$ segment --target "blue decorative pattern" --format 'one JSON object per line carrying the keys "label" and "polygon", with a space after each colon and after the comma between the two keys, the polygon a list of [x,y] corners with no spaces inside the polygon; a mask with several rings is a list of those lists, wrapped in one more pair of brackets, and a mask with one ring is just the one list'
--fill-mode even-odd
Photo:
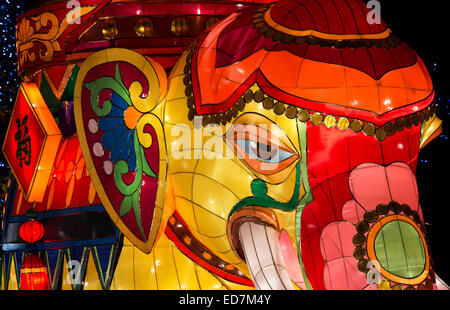
{"label": "blue decorative pattern", "polygon": [[117,162],[119,160],[123,160],[127,162],[130,171],[136,171],[136,157],[134,145],[134,141],[135,129],[131,130],[125,125],[124,117],[124,113],[128,106],[128,105],[115,91],[111,96],[112,107],[108,115],[100,119],[98,123],[99,129],[103,131],[101,142],[105,150],[111,150],[110,158],[113,163]]}

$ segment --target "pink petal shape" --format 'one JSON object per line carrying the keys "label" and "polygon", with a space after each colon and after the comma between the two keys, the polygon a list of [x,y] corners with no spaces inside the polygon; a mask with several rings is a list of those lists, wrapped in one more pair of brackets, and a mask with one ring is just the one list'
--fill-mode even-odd
{"label": "pink petal shape", "polygon": [[324,272],[324,282],[326,289],[331,290],[360,290],[367,286],[368,284],[364,273],[360,272],[357,267],[357,260],[352,257],[344,257],[329,262],[325,265]]}
{"label": "pink petal shape", "polygon": [[329,261],[346,256],[352,256],[354,248],[352,241],[353,236],[356,234],[355,226],[350,223],[341,221],[339,222],[333,222],[326,226],[323,230],[320,239],[320,247],[323,259],[326,261]]}
{"label": "pink petal shape", "polygon": [[392,196],[392,200],[393,200],[401,204],[407,204],[413,210],[417,210],[419,207],[419,201],[417,184],[415,175],[411,169],[408,165],[404,163],[399,162],[392,164],[386,168],[386,172],[388,179],[390,191]]}
{"label": "pink petal shape", "polygon": [[298,287],[304,290],[307,289],[299,263],[297,254],[293,246],[293,244],[288,234],[285,230],[282,230],[279,236],[279,241],[280,247],[286,266],[289,275],[292,281],[296,283]]}
{"label": "pink petal shape", "polygon": [[370,164],[363,164],[354,169],[351,173],[349,179],[349,186],[355,200],[366,210],[374,210],[378,204],[384,203],[387,204],[392,200],[390,194],[387,180],[385,167],[375,164],[368,163]]}
{"label": "pink petal shape", "polygon": [[350,175],[349,180],[350,189],[357,203],[366,210],[374,210],[378,204],[387,203],[391,201],[395,201],[401,204],[408,204],[412,210],[419,210],[419,199],[416,178],[410,167],[406,163],[398,162],[385,167],[375,164],[370,163],[361,165],[354,169]]}
{"label": "pink petal shape", "polygon": [[362,220],[364,215],[365,211],[355,200],[351,200],[347,202],[343,205],[342,212],[342,216],[344,220],[352,223],[356,225],[356,224]]}

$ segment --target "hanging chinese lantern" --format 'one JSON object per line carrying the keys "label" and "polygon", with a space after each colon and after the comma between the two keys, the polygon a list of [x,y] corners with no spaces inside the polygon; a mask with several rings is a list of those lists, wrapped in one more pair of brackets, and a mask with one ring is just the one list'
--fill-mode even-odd
{"label": "hanging chinese lantern", "polygon": [[19,234],[22,239],[26,242],[31,244],[36,242],[38,241],[43,237],[44,233],[44,228],[42,224],[36,220],[32,219],[22,224],[19,229]]}
{"label": "hanging chinese lantern", "polygon": [[40,258],[34,254],[28,254],[24,259],[22,263],[21,267],[20,290],[49,290],[49,281],[48,276],[47,269]]}

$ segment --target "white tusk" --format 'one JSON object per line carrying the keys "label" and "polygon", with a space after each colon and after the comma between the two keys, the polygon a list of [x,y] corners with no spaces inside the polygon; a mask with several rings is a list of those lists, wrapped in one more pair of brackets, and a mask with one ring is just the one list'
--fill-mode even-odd
{"label": "white tusk", "polygon": [[239,228],[239,238],[245,257],[248,266],[256,289],[263,290],[295,290],[287,272],[279,244],[278,232],[273,228],[269,226],[252,222],[244,222]]}

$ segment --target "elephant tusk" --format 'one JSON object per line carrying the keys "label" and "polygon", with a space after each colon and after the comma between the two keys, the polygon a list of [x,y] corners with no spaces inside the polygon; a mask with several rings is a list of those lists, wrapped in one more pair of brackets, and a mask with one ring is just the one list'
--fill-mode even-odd
{"label": "elephant tusk", "polygon": [[285,265],[284,259],[279,244],[278,232],[273,227],[259,223],[249,221],[241,224],[239,228],[239,240],[256,289],[265,290],[295,290],[291,281]]}

